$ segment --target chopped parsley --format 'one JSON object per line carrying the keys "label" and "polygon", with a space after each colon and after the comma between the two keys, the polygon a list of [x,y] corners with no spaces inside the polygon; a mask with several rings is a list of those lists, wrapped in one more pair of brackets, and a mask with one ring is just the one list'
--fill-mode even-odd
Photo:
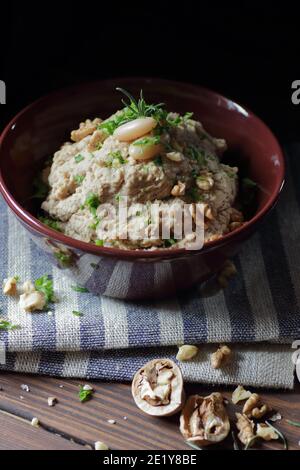
{"label": "chopped parsley", "polygon": [[83,181],[85,177],[85,175],[76,175],[75,174],[74,179],[78,185],[82,184]]}
{"label": "chopped parsley", "polygon": [[84,161],[84,156],[80,154],[79,154],[75,156],[74,159],[76,163],[80,163],[83,159]]}
{"label": "chopped parsley", "polygon": [[93,390],[91,389],[85,390],[83,386],[80,386],[80,389],[78,394],[80,402],[85,402],[92,398],[93,394]]}
{"label": "chopped parsley", "polygon": [[192,118],[194,114],[193,112],[186,112],[183,117],[183,120],[186,121]]}
{"label": "chopped parsley", "polygon": [[163,166],[162,156],[161,158],[161,156],[157,156],[154,160],[154,164],[157,166]]}
{"label": "chopped parsley", "polygon": [[104,245],[104,241],[100,239],[96,239],[95,241],[95,245],[98,246],[102,247]]}
{"label": "chopped parsley", "polygon": [[176,245],[177,240],[173,239],[175,238],[169,238],[171,239],[164,240],[164,246],[166,247],[170,247],[174,245],[175,243]]}
{"label": "chopped parsley", "polygon": [[204,200],[203,197],[204,196],[200,194],[198,188],[194,187],[193,187],[189,190],[188,194],[194,202],[199,202]]}
{"label": "chopped parsley", "polygon": [[165,144],[163,144],[167,152],[173,152],[174,150],[174,149],[170,143],[166,142],[163,143]]}
{"label": "chopped parsley", "polygon": [[174,118],[172,118],[168,115],[166,118],[167,125],[168,123],[171,127],[175,127],[181,124],[182,120],[182,117],[179,115]]}
{"label": "chopped parsley", "polygon": [[85,206],[89,208],[90,212],[95,216],[96,215],[96,211],[99,205],[100,205],[100,201],[99,197],[95,194],[91,192],[87,195],[87,197],[85,201]]}
{"label": "chopped parsley", "polygon": [[46,299],[46,303],[53,302],[55,301],[53,285],[53,280],[48,277],[50,276],[46,275],[44,275],[34,281],[35,287],[36,289],[44,294]]}
{"label": "chopped parsley", "polygon": [[68,266],[72,265],[73,261],[73,257],[72,254],[69,254],[62,251],[58,251],[54,253],[54,255],[59,262],[64,266]]}
{"label": "chopped parsley", "polygon": [[127,160],[123,158],[123,157],[120,151],[116,151],[114,152],[110,152],[106,161],[105,164],[108,167],[117,167],[121,164],[123,164],[127,163]]}
{"label": "chopped parsley", "polygon": [[[103,145],[103,142],[98,142],[96,145],[96,149],[95,150],[97,151],[101,149]],[[91,154],[91,158],[92,157],[95,155]]]}
{"label": "chopped parsley", "polygon": [[197,161],[198,164],[203,166],[205,163],[205,155],[204,151],[199,149],[192,145],[190,145],[187,150],[187,153],[190,158],[196,161]]}
{"label": "chopped parsley", "polygon": [[94,230],[96,229],[99,224],[101,220],[99,217],[95,216],[94,218],[94,222],[90,223],[88,227]]}
{"label": "chopped parsley", "polygon": [[156,145],[160,143],[160,137],[158,136],[150,136],[148,137],[140,138],[133,143],[134,146],[143,146]]}
{"label": "chopped parsley", "polygon": [[100,266],[96,263],[92,263],[94,262],[90,263],[90,266],[95,269],[98,269],[99,267]]}
{"label": "chopped parsley", "polygon": [[106,132],[107,134],[112,135],[115,129],[120,125],[122,125],[118,123],[123,120],[123,116],[122,114],[122,120],[121,117],[116,116],[110,119],[105,121],[98,126],[98,129],[100,129]]}
{"label": "chopped parsley", "polygon": [[59,223],[56,220],[49,217],[39,216],[38,219],[44,224],[48,226],[54,230],[58,231],[62,231],[61,230]]}
{"label": "chopped parsley", "polygon": [[72,313],[74,316],[81,317],[83,316],[83,313],[78,311],[73,310]]}
{"label": "chopped parsley", "polygon": [[77,285],[78,286],[74,285],[73,285],[71,286],[72,290],[73,290],[77,292],[84,293],[89,293],[89,291],[87,288]]}
{"label": "chopped parsley", "polygon": [[230,178],[235,178],[237,176],[236,172],[229,168],[230,169],[225,170],[227,174]]}
{"label": "chopped parsley", "polygon": [[20,326],[19,325],[15,325],[8,321],[4,319],[0,319],[0,330],[10,331],[13,330],[20,328]]}
{"label": "chopped parsley", "polygon": [[193,112],[188,112],[183,115],[184,116],[179,115],[174,118],[173,118],[168,114],[166,117],[166,122],[167,126],[174,127],[178,126],[183,123],[192,118],[193,114]]}

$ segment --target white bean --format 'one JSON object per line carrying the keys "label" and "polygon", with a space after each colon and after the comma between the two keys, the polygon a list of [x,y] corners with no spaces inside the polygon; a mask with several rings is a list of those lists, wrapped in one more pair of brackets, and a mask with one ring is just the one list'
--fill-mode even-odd
{"label": "white bean", "polygon": [[132,143],[129,147],[129,155],[135,160],[144,161],[152,159],[163,151],[163,147],[161,144],[145,145],[134,145]]}
{"label": "white bean", "polygon": [[143,118],[138,118],[134,120],[124,124],[120,126],[115,130],[113,135],[120,141],[128,142],[135,140],[144,135],[152,131],[157,125],[157,121],[151,117],[145,117]]}

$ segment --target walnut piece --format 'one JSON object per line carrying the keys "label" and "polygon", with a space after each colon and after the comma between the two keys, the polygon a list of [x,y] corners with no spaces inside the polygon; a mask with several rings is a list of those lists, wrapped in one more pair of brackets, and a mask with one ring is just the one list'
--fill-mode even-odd
{"label": "walnut piece", "polygon": [[218,350],[211,355],[211,366],[215,369],[221,368],[229,359],[232,353],[231,349],[226,345],[223,345],[218,348]]}
{"label": "walnut piece", "polygon": [[32,291],[34,292],[26,293],[20,295],[20,300],[19,302],[22,309],[29,312],[36,310],[43,310],[43,309],[46,304],[46,299],[45,295],[41,292],[37,291]]}
{"label": "walnut piece", "polygon": [[212,140],[216,148],[216,150],[222,153],[227,150],[227,145],[226,140],[225,140],[221,138],[212,138]]}
{"label": "walnut piece", "polygon": [[136,404],[139,408],[147,414],[154,416],[169,416],[178,412],[182,408],[184,399],[183,381],[181,372],[178,366],[172,361],[168,359],[156,359],[149,362],[137,371],[133,379],[132,386],[132,394]]}
{"label": "walnut piece", "polygon": [[87,136],[93,134],[94,131],[96,131],[97,127],[102,121],[101,119],[97,118],[96,118],[92,121],[88,118],[85,122],[81,122],[78,129],[72,131],[71,134],[71,140],[77,142],[81,140]]}
{"label": "walnut piece", "polygon": [[166,157],[171,161],[178,163],[182,161],[184,158],[184,157],[182,153],[177,151],[178,152],[171,151],[173,152],[170,152],[166,153]]}
{"label": "walnut piece", "polygon": [[53,396],[49,396],[47,400],[48,404],[49,407],[53,407],[57,402],[57,398]]}
{"label": "walnut piece", "polygon": [[245,415],[240,413],[236,413],[236,416],[237,420],[236,425],[239,431],[238,436],[239,440],[245,445],[247,445],[250,440],[254,437],[254,423]]}
{"label": "walnut piece", "polygon": [[193,345],[182,345],[181,347],[180,345],[178,352],[176,356],[176,359],[179,361],[187,361],[191,359],[197,355],[199,351],[198,347]]}
{"label": "walnut piece", "polygon": [[186,441],[201,447],[223,441],[227,436],[230,430],[230,422],[224,404],[223,396],[219,393],[212,393],[211,395],[204,397],[197,395],[190,396],[187,401],[181,414],[180,421],[180,430]]}
{"label": "walnut piece", "polygon": [[14,296],[17,294],[17,280],[15,277],[11,277],[9,278],[4,280],[3,289],[3,294],[7,295]]}
{"label": "walnut piece", "polygon": [[107,133],[100,129],[97,129],[93,134],[90,141],[89,142],[87,147],[88,151],[92,152],[98,150],[103,142],[107,137]]}
{"label": "walnut piece", "polygon": [[34,427],[38,428],[40,423],[38,418],[37,417],[33,417],[31,421],[31,425]]}
{"label": "walnut piece", "polygon": [[175,197],[182,196],[186,193],[185,192],[186,184],[179,181],[178,182],[176,185],[175,184],[171,191],[171,195]]}
{"label": "walnut piece", "polygon": [[202,171],[198,177],[196,179],[196,184],[198,187],[200,189],[204,191],[209,191],[214,185],[214,180],[211,172],[206,171]]}
{"label": "walnut piece", "polygon": [[263,417],[269,410],[269,409],[268,405],[265,404],[260,407],[261,408],[256,407],[252,409],[252,413],[251,414],[253,418],[259,419]]}
{"label": "walnut piece", "polygon": [[25,281],[22,286],[22,292],[25,293],[30,293],[35,291],[35,287],[33,283],[30,281]]}
{"label": "walnut piece", "polygon": [[243,409],[243,413],[249,417],[253,417],[257,419],[259,419],[263,416],[269,411],[269,407],[265,404],[261,404],[261,398],[258,394],[254,393],[253,392],[244,405]]}
{"label": "walnut piece", "polygon": [[239,385],[238,386],[233,392],[232,395],[232,402],[233,404],[237,404],[240,400],[241,401],[248,399],[251,395],[252,393],[249,391],[245,390],[243,386]]}
{"label": "walnut piece", "polygon": [[100,450],[109,450],[108,446],[103,442],[99,441],[96,441],[94,445],[95,450],[99,451]]}
{"label": "walnut piece", "polygon": [[253,392],[244,405],[243,409],[243,413],[248,416],[251,416],[252,412],[253,409],[257,407],[257,406],[260,402],[260,397],[258,394],[254,393]]}
{"label": "walnut piece", "polygon": [[263,423],[259,423],[258,422],[257,427],[256,435],[267,441],[268,441],[279,438],[278,434],[269,426]]}

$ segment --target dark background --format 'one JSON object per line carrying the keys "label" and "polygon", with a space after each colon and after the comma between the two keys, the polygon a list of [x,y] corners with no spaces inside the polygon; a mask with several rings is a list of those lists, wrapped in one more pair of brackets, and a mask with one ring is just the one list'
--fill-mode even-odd
{"label": "dark background", "polygon": [[259,7],[249,2],[240,2],[238,7],[225,1],[219,7],[213,2],[206,3],[186,0],[180,3],[160,0],[160,2],[121,2],[45,3],[14,2],[9,6],[1,6],[1,36],[0,79],[5,80],[7,85],[7,104],[0,107],[0,127],[17,111],[28,103],[52,90],[83,81],[127,75],[147,75],[192,82],[214,89],[246,105],[264,119],[283,141],[299,139],[300,105],[296,106],[291,103],[291,82],[300,78],[300,15],[292,4],[268,5],[263,1]]}

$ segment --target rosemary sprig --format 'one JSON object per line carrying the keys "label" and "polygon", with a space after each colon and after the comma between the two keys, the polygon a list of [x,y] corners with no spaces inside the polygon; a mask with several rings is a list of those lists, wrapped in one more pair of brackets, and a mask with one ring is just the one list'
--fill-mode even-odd
{"label": "rosemary sprig", "polygon": [[123,88],[117,87],[116,90],[121,92],[129,99],[129,103],[122,99],[122,102],[126,108],[132,112],[134,118],[151,116],[157,119],[162,117],[162,113],[165,115],[166,112],[162,109],[165,103],[160,103],[155,105],[153,104],[147,104],[143,96],[143,90],[140,91],[140,97],[138,101],[127,91]]}
{"label": "rosemary sprig", "polygon": [[249,440],[246,445],[245,444],[244,450],[249,450],[255,443],[257,441],[261,439],[260,436],[254,435],[256,436],[254,436],[250,439]]}
{"label": "rosemary sprig", "polygon": [[85,293],[89,293],[89,290],[87,288],[77,285],[73,285],[71,286],[72,290],[74,290],[76,292]]}
{"label": "rosemary sprig", "polygon": [[231,432],[233,443],[233,449],[236,450],[240,450],[239,445],[237,440],[236,435],[234,431]]}
{"label": "rosemary sprig", "polygon": [[192,448],[196,450],[203,450],[203,449],[195,444],[192,443],[188,441],[185,441],[186,444]]}
{"label": "rosemary sprig", "polygon": [[288,450],[288,444],[287,440],[283,434],[268,421],[266,419],[265,423],[275,431],[273,432],[276,432],[283,443],[284,447],[284,450]]}
{"label": "rosemary sprig", "polygon": [[300,422],[296,421],[288,420],[286,420],[287,423],[291,425],[296,427],[300,427]]}

